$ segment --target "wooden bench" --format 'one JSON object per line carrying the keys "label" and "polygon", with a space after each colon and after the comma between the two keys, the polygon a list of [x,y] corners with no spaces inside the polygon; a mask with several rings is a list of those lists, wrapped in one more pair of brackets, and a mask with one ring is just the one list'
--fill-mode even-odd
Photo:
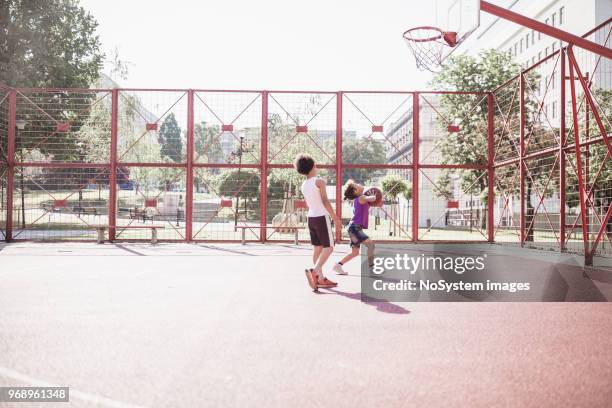
{"label": "wooden bench", "polygon": [[278,227],[268,226],[264,227],[260,226],[236,226],[236,228],[242,230],[241,235],[241,244],[245,246],[246,240],[246,235],[245,231],[248,229],[260,229],[264,228],[273,230],[277,231],[282,230],[294,230],[294,241],[295,245],[299,245],[298,233],[300,229],[304,229],[307,227],[296,227],[282,226]]}
{"label": "wooden bench", "polygon": [[113,227],[106,225],[97,225],[92,227],[96,229],[98,233],[98,237],[97,242],[99,244],[103,244],[105,240],[105,231],[114,228],[115,230],[119,229],[123,230],[128,229],[151,229],[151,244],[158,244],[158,237],[157,230],[166,228],[163,226],[154,226],[156,225],[148,226],[117,226]]}

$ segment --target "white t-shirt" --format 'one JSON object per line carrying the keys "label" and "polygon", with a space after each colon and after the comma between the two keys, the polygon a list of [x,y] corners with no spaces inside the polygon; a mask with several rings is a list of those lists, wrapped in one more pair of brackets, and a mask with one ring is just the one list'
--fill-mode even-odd
{"label": "white t-shirt", "polygon": [[320,189],[317,187],[316,182],[320,178],[316,177],[312,177],[305,180],[301,187],[301,191],[305,199],[309,209],[308,213],[308,217],[316,217],[329,215],[327,211],[322,202]]}

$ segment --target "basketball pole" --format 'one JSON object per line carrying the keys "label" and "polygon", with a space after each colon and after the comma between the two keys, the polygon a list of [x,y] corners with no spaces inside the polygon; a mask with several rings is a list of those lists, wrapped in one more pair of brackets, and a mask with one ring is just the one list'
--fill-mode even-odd
{"label": "basketball pole", "polygon": [[603,56],[612,60],[612,49],[603,46],[567,32],[548,25],[504,8],[497,6],[486,1],[480,1],[480,10],[496,16],[542,33],[549,36],[560,40]]}

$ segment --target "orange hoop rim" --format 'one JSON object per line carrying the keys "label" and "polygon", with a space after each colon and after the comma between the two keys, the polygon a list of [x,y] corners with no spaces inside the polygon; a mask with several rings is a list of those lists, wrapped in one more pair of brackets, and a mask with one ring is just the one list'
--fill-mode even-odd
{"label": "orange hoop rim", "polygon": [[[457,43],[457,32],[445,31],[437,27],[431,26],[419,26],[406,30],[403,34],[403,38],[407,41],[418,43],[422,43],[426,42],[437,41],[442,39],[446,45],[450,47],[454,47]],[[438,33],[430,37],[424,38],[415,38],[411,36],[411,33],[418,30],[430,30],[435,31]]]}

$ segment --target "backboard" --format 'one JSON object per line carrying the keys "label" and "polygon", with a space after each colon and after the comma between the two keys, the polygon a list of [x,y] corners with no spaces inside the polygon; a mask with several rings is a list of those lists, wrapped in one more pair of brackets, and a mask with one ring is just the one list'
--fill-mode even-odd
{"label": "backboard", "polygon": [[457,45],[454,47],[445,47],[443,52],[442,61],[446,58],[468,37],[480,26],[480,0],[437,0],[437,24],[439,28],[447,32],[457,32]]}

